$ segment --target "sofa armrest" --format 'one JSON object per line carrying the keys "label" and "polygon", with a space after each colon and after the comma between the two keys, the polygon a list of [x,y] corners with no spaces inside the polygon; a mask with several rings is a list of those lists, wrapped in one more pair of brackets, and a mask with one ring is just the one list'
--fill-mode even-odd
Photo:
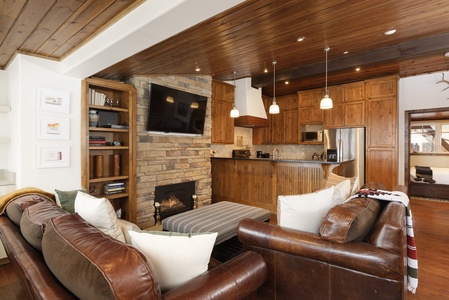
{"label": "sofa armrest", "polygon": [[243,244],[246,250],[256,251],[260,253],[273,252],[281,252],[308,259],[357,271],[376,276],[399,280],[403,279],[403,258],[399,255],[378,248],[366,242],[351,242],[344,244],[340,244],[321,239],[319,235],[297,230],[285,228],[280,226],[248,219],[246,219],[240,222],[238,229],[238,238]]}
{"label": "sofa armrest", "polygon": [[169,291],[163,294],[162,298],[167,300],[174,299],[222,299],[226,300],[233,299],[243,299],[255,293],[259,287],[263,284],[267,277],[267,267],[265,262],[261,256],[255,252],[247,251],[232,259],[192,279],[180,287]]}

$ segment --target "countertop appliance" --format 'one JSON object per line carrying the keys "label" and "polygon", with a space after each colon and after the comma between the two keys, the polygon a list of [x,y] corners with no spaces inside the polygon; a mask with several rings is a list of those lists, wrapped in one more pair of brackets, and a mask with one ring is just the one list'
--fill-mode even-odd
{"label": "countertop appliance", "polygon": [[364,184],[365,180],[365,128],[341,128],[339,129],[328,129],[324,130],[324,150],[327,155],[327,160],[341,162],[349,160],[354,160],[353,163],[346,165],[343,171],[343,176],[348,177],[358,176],[360,186]]}
{"label": "countertop appliance", "polygon": [[233,150],[232,151],[232,158],[250,158],[251,155],[250,150],[246,149],[235,149]]}
{"label": "countertop appliance", "polygon": [[302,141],[305,142],[322,142],[323,140],[323,133],[320,129],[319,131],[308,131],[302,132]]}

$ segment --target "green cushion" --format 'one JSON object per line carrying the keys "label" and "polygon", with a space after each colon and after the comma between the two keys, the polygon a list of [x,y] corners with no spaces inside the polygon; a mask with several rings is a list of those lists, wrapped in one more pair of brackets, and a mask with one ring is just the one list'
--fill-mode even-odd
{"label": "green cushion", "polygon": [[69,191],[63,191],[56,189],[55,188],[56,198],[56,203],[61,206],[64,210],[70,213],[74,213],[74,204],[78,191],[87,192],[84,188],[81,189]]}

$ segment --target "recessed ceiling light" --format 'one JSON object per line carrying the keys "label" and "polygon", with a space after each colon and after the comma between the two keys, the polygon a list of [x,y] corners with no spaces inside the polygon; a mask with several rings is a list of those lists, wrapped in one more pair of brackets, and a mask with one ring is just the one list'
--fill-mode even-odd
{"label": "recessed ceiling light", "polygon": [[443,55],[446,57],[449,57],[449,52],[447,52]]}
{"label": "recessed ceiling light", "polygon": [[297,41],[300,42],[305,40],[305,37],[303,36],[299,37],[298,36]]}
{"label": "recessed ceiling light", "polygon": [[202,69],[198,66],[196,66],[195,69],[196,72],[200,72],[201,70]]}
{"label": "recessed ceiling light", "polygon": [[268,70],[265,66],[264,71],[264,73],[268,73]]}
{"label": "recessed ceiling light", "polygon": [[357,72],[361,70],[360,67],[358,67],[355,69]]}
{"label": "recessed ceiling light", "polygon": [[345,55],[349,53],[349,51],[344,51],[343,54]]}
{"label": "recessed ceiling light", "polygon": [[389,30],[383,33],[386,35],[391,35],[395,33],[396,33],[396,29],[391,29],[393,30]]}
{"label": "recessed ceiling light", "polygon": [[289,81],[285,81],[285,84],[288,85],[289,83]]}

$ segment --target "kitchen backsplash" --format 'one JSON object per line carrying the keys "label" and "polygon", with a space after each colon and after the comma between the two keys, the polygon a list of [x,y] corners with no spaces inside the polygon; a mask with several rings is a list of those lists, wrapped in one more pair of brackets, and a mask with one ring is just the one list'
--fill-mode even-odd
{"label": "kitchen backsplash", "polygon": [[211,152],[213,152],[215,157],[232,157],[232,149],[249,149],[251,152],[251,157],[255,159],[257,150],[272,155],[274,148],[279,149],[280,159],[288,159],[311,160],[314,153],[321,155],[324,149],[323,145],[257,145],[252,145],[252,128],[237,127],[234,127],[234,144],[211,144]]}

